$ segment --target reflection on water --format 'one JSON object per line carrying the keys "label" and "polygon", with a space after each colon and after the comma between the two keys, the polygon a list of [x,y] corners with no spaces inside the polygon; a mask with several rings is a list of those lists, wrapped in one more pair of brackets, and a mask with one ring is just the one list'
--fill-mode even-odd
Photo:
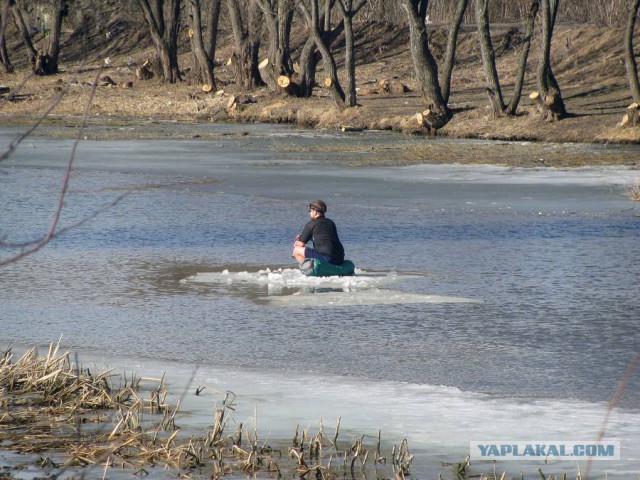
{"label": "reflection on water", "polygon": [[[373,382],[402,382],[422,388],[443,386],[472,395],[483,393],[506,410],[519,400],[602,402],[610,399],[624,370],[640,347],[638,315],[640,308],[640,219],[622,194],[630,172],[610,169],[584,171],[531,171],[477,167],[343,168],[328,158],[284,156],[261,146],[275,141],[266,126],[255,139],[251,152],[194,141],[83,143],[63,215],[62,226],[73,224],[128,189],[132,192],[117,206],[56,240],[36,255],[0,270],[0,340],[42,344],[63,336],[63,343],[106,354],[241,369],[259,368],[288,375],[303,372],[316,379],[336,375]],[[206,273],[292,270],[291,243],[308,218],[305,206],[310,198],[324,198],[329,205],[328,215],[336,221],[349,258],[364,272],[382,272],[390,284],[323,286],[245,282],[197,282],[187,280]],[[61,176],[60,161],[68,151],[61,140],[33,138],[36,147],[4,164],[0,169],[1,235],[13,241],[35,238],[47,230]],[[402,411],[397,421],[410,426],[414,414],[426,418],[431,398],[396,386],[421,412]],[[619,405],[640,409],[640,379],[632,377]],[[434,303],[406,301],[430,296],[482,300],[478,303]],[[326,308],[316,308],[337,292],[349,301]],[[384,303],[390,295],[404,295],[404,303]],[[298,299],[285,308],[276,299]],[[445,415],[447,402],[437,405]]]}

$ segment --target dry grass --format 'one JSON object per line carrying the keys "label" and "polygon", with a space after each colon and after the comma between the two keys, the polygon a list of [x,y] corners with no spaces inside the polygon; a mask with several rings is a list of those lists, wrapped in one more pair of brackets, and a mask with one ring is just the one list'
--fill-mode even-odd
{"label": "dry grass", "polygon": [[[326,433],[322,424],[316,433],[298,428],[290,442],[282,441],[277,449],[260,440],[254,423],[253,431],[240,423],[235,431],[228,433],[235,397],[230,391],[215,410],[212,426],[200,435],[185,438],[175,421],[180,406],[166,403],[168,392],[163,378],[157,379],[115,376],[111,371],[95,374],[72,363],[69,351],[61,352],[58,345],[51,345],[46,355],[40,357],[34,347],[14,362],[11,348],[0,357],[0,443],[3,449],[26,453],[44,454],[37,463],[43,468],[57,468],[56,477],[69,470],[98,468],[106,473],[108,468],[121,468],[140,475],[158,468],[170,470],[172,476],[214,478],[232,474],[271,476],[280,478],[285,471],[303,478],[314,476],[319,480],[330,480],[350,473],[351,478],[365,478],[367,469],[386,468],[399,479],[408,474],[413,458],[405,441],[394,447],[389,460],[381,455],[380,435],[375,446],[365,446],[364,436],[339,442],[340,420],[332,436]],[[142,384],[147,384],[148,398],[144,398]],[[122,382],[118,385],[113,381],[117,378]]]}
{"label": "dry grass", "polygon": [[640,201],[640,179],[636,179],[634,183],[628,187],[625,193],[626,196],[631,200],[635,202],[636,202]]}

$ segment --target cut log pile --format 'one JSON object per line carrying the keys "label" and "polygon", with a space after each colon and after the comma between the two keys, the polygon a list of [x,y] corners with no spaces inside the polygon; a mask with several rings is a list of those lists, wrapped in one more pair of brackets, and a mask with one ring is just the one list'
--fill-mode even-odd
{"label": "cut log pile", "polygon": [[627,107],[628,112],[623,117],[619,125],[619,126],[624,128],[631,127],[635,127],[640,126],[640,104],[635,102]]}

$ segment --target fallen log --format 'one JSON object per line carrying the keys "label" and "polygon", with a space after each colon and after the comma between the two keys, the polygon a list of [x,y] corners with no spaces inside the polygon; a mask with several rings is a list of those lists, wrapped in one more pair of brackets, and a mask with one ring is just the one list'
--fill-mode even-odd
{"label": "fallen log", "polygon": [[120,83],[119,86],[124,89],[129,89],[133,88],[133,82],[131,81],[124,81]]}
{"label": "fallen log", "polygon": [[407,86],[401,82],[396,80],[394,80],[390,82],[389,87],[389,93],[395,95],[401,95],[408,92],[409,90]]}
{"label": "fallen log", "polygon": [[357,88],[357,93],[361,95],[376,95],[380,94],[380,92],[379,88],[359,88],[358,90]]}
{"label": "fallen log", "polygon": [[100,86],[113,86],[117,85],[117,81],[116,83],[109,75],[103,74],[100,78],[101,81]]}
{"label": "fallen log", "polygon": [[228,100],[226,104],[226,111],[234,111],[238,109],[239,105],[244,105],[253,103],[257,103],[257,99],[250,95],[231,95]]}
{"label": "fallen log", "polygon": [[343,132],[360,132],[364,130],[364,128],[352,125],[345,125],[340,128],[340,130]]}
{"label": "fallen log", "polygon": [[397,80],[382,79],[377,82],[379,94],[384,94],[401,95],[408,92],[409,88],[404,84]]}

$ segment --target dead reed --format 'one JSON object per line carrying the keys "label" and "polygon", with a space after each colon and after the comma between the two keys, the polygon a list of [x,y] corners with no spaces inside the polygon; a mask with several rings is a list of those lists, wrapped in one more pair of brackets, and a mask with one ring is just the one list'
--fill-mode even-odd
{"label": "dead reed", "polygon": [[374,447],[367,447],[364,436],[355,437],[339,446],[340,419],[332,436],[327,434],[321,421],[317,433],[297,427],[293,439],[274,448],[259,439],[255,414],[253,429],[248,429],[240,422],[234,432],[228,432],[236,396],[228,391],[214,412],[213,425],[200,435],[187,437],[181,434],[175,418],[181,406],[168,404],[166,400],[168,393],[164,377],[156,379],[115,374],[111,369],[97,374],[71,361],[71,351],[61,351],[59,344],[52,344],[45,355],[40,356],[36,348],[32,348],[15,360],[11,347],[0,356],[0,443],[5,450],[44,455],[37,462],[42,468],[81,471],[83,477],[91,467],[96,469],[94,476],[105,476],[108,468],[120,468],[138,475],[145,475],[155,468],[163,468],[181,477],[202,476],[215,479],[231,474],[254,475],[258,474],[281,478],[285,475],[326,480],[349,474],[352,478],[365,478],[367,469],[385,468],[398,480],[409,474],[412,458],[406,440],[394,447],[389,464],[381,454],[380,432]]}

